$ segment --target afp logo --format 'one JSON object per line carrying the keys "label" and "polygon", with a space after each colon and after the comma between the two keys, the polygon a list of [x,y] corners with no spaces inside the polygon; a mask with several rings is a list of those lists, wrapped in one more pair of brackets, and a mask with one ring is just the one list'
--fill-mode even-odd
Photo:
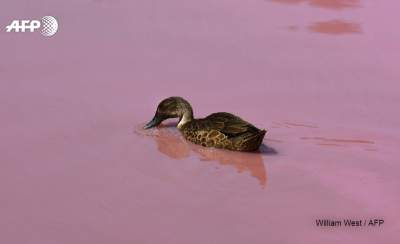
{"label": "afp logo", "polygon": [[14,20],[7,26],[6,27],[6,32],[27,32],[25,31],[33,32],[37,30],[41,27],[40,31],[42,35],[48,37],[52,36],[57,33],[58,27],[58,22],[56,18],[52,16],[46,16],[42,17],[41,21],[37,20]]}

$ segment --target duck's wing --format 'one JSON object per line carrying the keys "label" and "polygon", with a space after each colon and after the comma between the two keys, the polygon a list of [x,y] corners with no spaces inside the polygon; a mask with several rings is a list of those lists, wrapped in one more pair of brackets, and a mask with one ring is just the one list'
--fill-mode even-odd
{"label": "duck's wing", "polygon": [[210,115],[203,119],[198,120],[198,129],[203,130],[216,130],[224,134],[229,138],[238,136],[245,133],[256,133],[261,131],[251,124],[245,121],[239,117],[229,113],[223,112],[215,113]]}

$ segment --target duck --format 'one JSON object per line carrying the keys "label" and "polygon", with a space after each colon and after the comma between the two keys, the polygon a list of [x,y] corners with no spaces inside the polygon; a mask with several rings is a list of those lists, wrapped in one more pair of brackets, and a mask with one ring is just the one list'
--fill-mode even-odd
{"label": "duck", "polygon": [[236,151],[250,152],[258,150],[266,133],[266,129],[259,129],[255,126],[239,117],[230,113],[222,112],[213,113],[204,118],[195,119],[193,115],[193,109],[189,102],[181,97],[176,96],[169,97],[161,101],[158,105],[154,117],[142,128],[149,129],[158,126],[165,120],[171,118],[179,118],[179,122],[176,126],[186,140],[205,147],[211,147]]}

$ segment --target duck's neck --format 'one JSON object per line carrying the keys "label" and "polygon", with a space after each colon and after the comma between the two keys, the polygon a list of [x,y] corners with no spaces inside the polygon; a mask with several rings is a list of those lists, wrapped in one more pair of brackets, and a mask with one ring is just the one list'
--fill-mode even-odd
{"label": "duck's neck", "polygon": [[181,118],[178,124],[177,123],[177,128],[180,129],[187,123],[193,120],[193,115],[189,114],[184,114]]}
{"label": "duck's neck", "polygon": [[177,123],[177,128],[180,129],[187,123],[193,120],[193,113],[191,105],[185,100],[181,99],[183,100],[179,103],[179,111],[181,115],[180,118],[178,125]]}

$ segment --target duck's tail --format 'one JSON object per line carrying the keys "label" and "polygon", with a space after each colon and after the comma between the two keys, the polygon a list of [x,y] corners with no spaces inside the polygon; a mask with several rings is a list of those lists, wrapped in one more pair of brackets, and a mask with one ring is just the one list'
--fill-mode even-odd
{"label": "duck's tail", "polygon": [[242,151],[255,151],[259,148],[263,141],[263,139],[266,133],[266,130],[259,130],[258,132],[254,133],[246,133],[240,136],[240,138],[238,138],[236,146],[237,150]]}

